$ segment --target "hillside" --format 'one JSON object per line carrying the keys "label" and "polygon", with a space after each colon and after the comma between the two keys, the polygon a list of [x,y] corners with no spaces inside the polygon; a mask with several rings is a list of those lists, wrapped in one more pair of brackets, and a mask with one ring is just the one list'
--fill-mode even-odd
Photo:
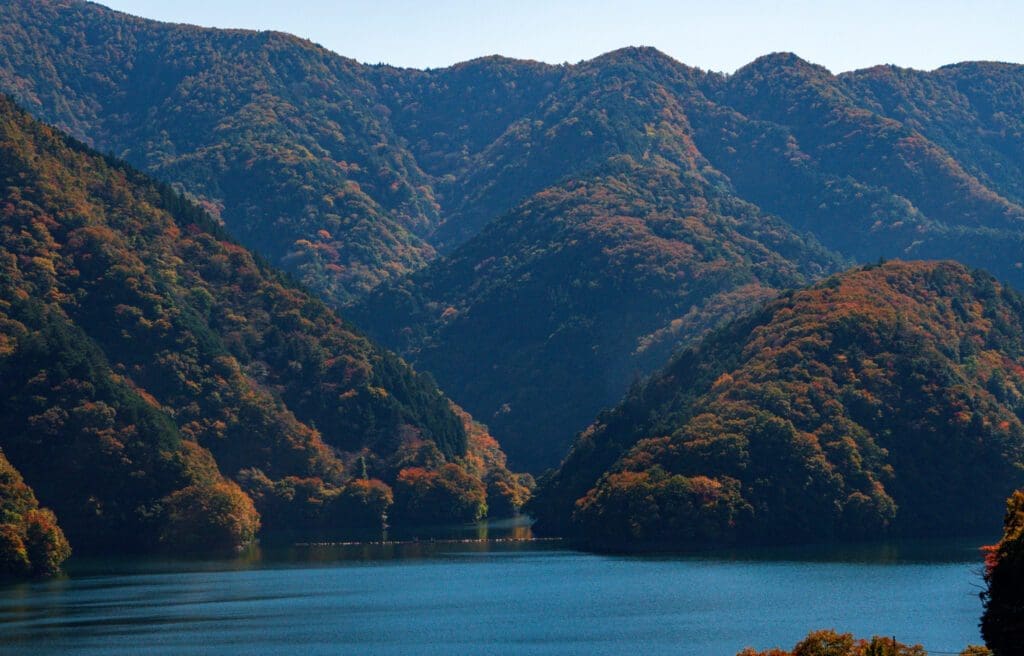
{"label": "hillside", "polygon": [[[529,195],[428,268],[381,287],[353,306],[351,317],[372,334],[436,376],[441,385],[493,428],[516,463],[536,471],[556,464],[572,430],[583,429],[587,418],[620,398],[631,380],[650,373],[690,339],[780,289],[797,286],[845,267],[845,261],[876,261],[881,257],[953,258],[991,271],[1010,284],[1021,285],[1024,214],[1009,177],[993,174],[1024,161],[1013,119],[991,119],[993,112],[1010,117],[1021,95],[1022,67],[977,64],[971,85],[938,81],[961,75],[946,69],[930,73],[907,72],[905,76],[936,80],[943,100],[918,101],[917,113],[946,128],[929,129],[899,113],[906,103],[881,104],[850,75],[835,76],[792,55],[768,55],[728,77],[693,70],[651,49],[624,49],[568,68],[557,86],[528,116],[476,157],[475,175],[513,176]],[[947,138],[958,127],[980,137]],[[976,77],[991,72],[992,84],[983,90]],[[894,86],[904,95],[913,96],[910,83]],[[552,181],[536,194],[530,186]],[[468,219],[460,209],[449,221]]]}
{"label": "hillside", "polygon": [[378,109],[378,91],[365,78],[365,67],[288,34],[212,30],[140,20],[91,3],[18,0],[0,5],[0,76],[2,89],[43,120],[188,192],[222,220],[242,243],[300,275],[304,282],[325,296],[343,300],[390,277],[421,266],[434,252],[419,236],[437,220],[438,210],[423,176]]}
{"label": "hillside", "polygon": [[490,426],[517,464],[537,471],[556,464],[574,432],[677,350],[722,320],[781,289],[801,285],[857,262],[891,258],[949,258],[989,270],[1005,283],[1024,286],[1024,207],[1022,202],[1024,67],[1008,64],[968,62],[928,72],[881,67],[837,75],[788,53],[768,54],[729,76],[693,69],[651,48],[625,48],[578,64],[557,66],[492,57],[425,71],[363,65],[286,34],[169,25],[135,18],[78,0],[14,0],[0,5],[0,87],[38,116],[176,186],[208,207],[241,242],[285,269],[415,366],[434,375],[445,392]]}
{"label": "hillside", "polygon": [[[1009,120],[1001,129],[991,123],[992,103],[977,94],[965,96],[956,84],[917,106],[918,112],[936,124],[978,137],[961,146],[903,113],[906,103],[882,104],[857,81],[869,77],[871,70],[838,77],[789,53],[764,56],[727,78],[709,78],[690,110],[698,147],[719,170],[726,174],[740,196],[786,219],[794,228],[810,232],[829,248],[862,261],[875,261],[878,257],[953,258],[986,269],[1019,286],[1023,281],[1018,257],[1024,214],[1010,176],[979,176],[986,169],[1000,169],[1003,160],[991,160],[992,144],[998,144],[1008,165],[1020,166],[1024,160],[1018,127]],[[992,66],[991,85],[998,88],[1006,108],[1024,102],[1024,66]],[[948,75],[947,68],[928,73],[887,69],[905,77],[940,81]],[[902,93],[913,96],[911,83],[893,85]]]}
{"label": "hillside", "polygon": [[809,289],[789,293],[752,314],[724,326],[684,352],[580,434],[559,471],[543,483],[532,509],[539,519],[536,530],[574,536],[590,546],[605,548],[677,548],[697,543],[810,541],[888,535],[961,534],[983,530],[997,519],[1006,494],[1024,482],[1024,299],[986,274],[954,263],[895,262],[836,275]]}
{"label": "hillside", "polygon": [[[331,535],[380,525],[383,512],[390,511],[397,524],[473,520],[486,512],[488,496],[498,509],[521,504],[525,494],[521,482],[504,468],[504,455],[486,431],[445,397],[433,383],[347,326],[330,309],[225,236],[203,210],[123,164],[102,157],[30,117],[0,97],[0,415],[5,419],[0,448],[45,506],[52,508],[75,549],[149,550],[156,548],[231,547],[252,538],[262,521],[264,537]],[[424,495],[434,500],[427,515],[418,511]]]}
{"label": "hillside", "polygon": [[773,296],[779,290],[808,282],[837,267],[837,259],[748,204],[720,194],[691,167],[647,164],[624,156],[610,163],[602,175],[545,190],[484,230],[482,234],[433,267],[348,309],[353,322],[369,327],[376,338],[393,345],[457,393],[460,403],[475,409],[502,440],[515,466],[536,470],[555,465],[565,453],[568,432],[587,423],[598,410],[619,400],[629,380],[662,364],[682,340]]}

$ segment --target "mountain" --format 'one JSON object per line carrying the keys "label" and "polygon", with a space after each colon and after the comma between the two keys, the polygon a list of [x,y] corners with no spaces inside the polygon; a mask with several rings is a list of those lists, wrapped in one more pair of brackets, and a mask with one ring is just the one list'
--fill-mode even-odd
{"label": "mountain", "polygon": [[[954,84],[929,102],[918,102],[919,114],[958,131],[984,133],[960,147],[935,130],[919,131],[921,124],[903,114],[904,103],[882,104],[858,82],[871,72],[853,73],[838,77],[791,54],[777,54],[763,57],[726,78],[711,79],[692,106],[690,119],[697,128],[696,143],[716,167],[729,177],[737,193],[765,210],[783,216],[794,228],[811,232],[826,246],[863,262],[883,257],[952,258],[987,269],[1019,287],[1023,281],[1018,257],[1024,212],[1010,178],[989,176],[979,179],[984,169],[999,169],[1003,162],[986,157],[993,147],[981,148],[981,139],[999,146],[1011,166],[1024,165],[1019,129],[1011,121],[1000,129],[990,121],[991,103],[980,94],[966,95]],[[1006,109],[1024,102],[1024,66],[977,65],[1000,73],[990,82],[1007,96],[1001,101]],[[947,68],[931,73],[906,71],[907,76],[940,80],[948,76]]]}
{"label": "mountain", "polygon": [[[527,175],[561,166],[550,185],[491,222],[468,241],[424,269],[377,289],[350,308],[353,321],[436,376],[441,385],[491,426],[517,464],[535,471],[558,463],[571,431],[622,396],[631,381],[656,369],[676,349],[709,328],[785,288],[798,286],[844,267],[846,258],[863,261],[895,256],[953,257],[997,271],[1003,279],[1019,284],[1024,208],[982,184],[941,149],[907,126],[870,109],[848,81],[790,55],[767,56],[727,78],[690,69],[651,49],[625,49],[570,68],[527,125],[494,142],[498,161]],[[988,135],[1012,154],[1013,131]],[[998,67],[1024,81],[1020,67]]]}
{"label": "mountain", "polygon": [[729,76],[690,68],[651,48],[626,48],[571,66],[489,57],[426,71],[363,65],[286,34],[164,25],[75,0],[13,0],[0,5],[0,87],[36,115],[172,184],[208,207],[237,239],[291,273],[374,337],[435,378],[446,392],[491,427],[516,464],[537,471],[556,464],[576,431],[625,392],[631,380],[650,373],[702,332],[783,288],[802,285],[858,262],[890,258],[949,258],[987,269],[1012,286],[1024,285],[1024,209],[1022,205],[1024,66],[984,62],[964,63],[928,72],[882,67],[836,75],[786,52],[766,55]]}
{"label": "mountain", "polygon": [[[630,380],[659,366],[679,344],[738,311],[842,267],[842,259],[730,191],[729,183],[697,149],[679,89],[695,90],[705,74],[682,66],[653,49],[625,49],[567,69],[560,82],[530,114],[490,145],[475,171],[492,169],[498,190],[516,186],[532,194],[478,230],[469,240],[423,270],[377,289],[349,308],[349,317],[434,376],[496,432],[515,465],[536,471],[555,465],[564,453],[571,432],[583,426],[598,410],[619,400]],[[438,230],[443,235],[452,221],[473,225],[470,216],[458,213]]]}
{"label": "mountain", "polygon": [[473,520],[486,513],[488,500],[499,510],[521,505],[527,494],[523,481],[504,468],[504,455],[490,434],[440,392],[433,382],[353,330],[320,301],[225,236],[206,212],[167,187],[33,120],[8,99],[0,97],[0,414],[4,422],[0,448],[45,506],[52,508],[75,549],[231,548],[252,538],[262,523],[264,537],[332,535],[377,526],[388,510],[399,524]]}
{"label": "mountain", "polygon": [[865,108],[898,121],[945,149],[975,178],[1016,203],[1024,202],[1024,98],[1021,88],[1021,65],[992,62],[966,62],[926,72],[889,66],[881,66],[839,75],[840,82]]}
{"label": "mountain", "polygon": [[531,509],[538,518],[537,530],[573,536],[597,548],[673,548],[697,543],[741,541],[766,542],[801,541],[896,534],[917,535],[969,533],[990,526],[1008,492],[1024,482],[1024,298],[985,273],[950,262],[892,262],[831,277],[809,289],[788,293],[753,313],[723,326],[677,357],[579,435],[558,472],[544,482]]}
{"label": "mountain", "polygon": [[245,245],[300,274],[305,282],[324,295],[342,300],[403,271],[417,268],[433,255],[433,248],[419,237],[439,213],[426,180],[379,110],[378,91],[365,78],[365,67],[286,34],[212,30],[146,21],[82,1],[16,0],[0,6],[0,65],[3,90],[44,120],[185,190],[221,219]]}

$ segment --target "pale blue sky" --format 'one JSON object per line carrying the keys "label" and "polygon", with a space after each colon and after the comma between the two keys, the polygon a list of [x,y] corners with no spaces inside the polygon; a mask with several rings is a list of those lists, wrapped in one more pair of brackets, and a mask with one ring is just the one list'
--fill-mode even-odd
{"label": "pale blue sky", "polygon": [[883,63],[926,69],[971,59],[1024,62],[1024,0],[862,0],[854,3],[829,0],[677,0],[635,0],[628,2],[605,0],[512,0],[504,3],[487,0],[173,0],[103,0],[101,4],[149,18],[210,26],[281,30],[305,37],[339,53],[364,62],[423,68],[443,66],[492,53],[551,62],[576,62],[627,45],[652,45],[685,63],[707,69],[730,72],[762,54],[786,49],[837,72]]}

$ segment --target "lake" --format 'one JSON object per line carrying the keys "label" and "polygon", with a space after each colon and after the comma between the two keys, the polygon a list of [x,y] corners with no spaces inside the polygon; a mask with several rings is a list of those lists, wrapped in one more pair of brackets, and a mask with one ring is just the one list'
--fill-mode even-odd
{"label": "lake", "polygon": [[570,550],[555,542],[430,543],[315,546],[257,550],[230,561],[125,560],[121,561],[70,560],[67,579],[0,587],[0,653],[25,654],[403,654],[615,654],[732,655],[745,646],[789,648],[812,628],[834,628],[867,637],[875,632],[939,652],[957,652],[969,643],[979,643],[980,540],[912,542],[833,547],[740,550],[673,557],[638,557],[595,555]]}

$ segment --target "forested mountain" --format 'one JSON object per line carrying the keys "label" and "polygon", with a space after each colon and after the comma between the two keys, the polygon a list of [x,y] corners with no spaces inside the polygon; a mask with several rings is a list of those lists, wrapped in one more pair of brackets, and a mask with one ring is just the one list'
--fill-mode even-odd
{"label": "forested mountain", "polygon": [[187,191],[223,220],[242,243],[299,273],[307,284],[328,297],[343,300],[389,276],[421,266],[434,252],[419,236],[437,222],[438,210],[425,176],[402,146],[379,106],[378,91],[366,78],[365,67],[288,34],[210,30],[145,21],[82,1],[16,0],[0,4],[0,66],[3,89],[38,117]]}
{"label": "forested mountain", "polygon": [[817,540],[897,534],[953,534],[984,530],[995,522],[1005,494],[1024,482],[1024,298],[983,272],[954,263],[895,262],[834,276],[809,289],[788,293],[752,314],[725,325],[685,351],[580,434],[559,471],[543,483],[534,503],[538,530],[574,536],[592,546],[608,548],[669,548],[709,542]]}
{"label": "forested mountain", "polygon": [[[891,114],[860,83],[871,71],[835,77],[825,69],[784,53],[761,58],[726,78],[711,78],[690,111],[699,148],[729,178],[737,193],[768,211],[784,217],[795,228],[808,231],[829,247],[860,260],[895,257],[953,258],[985,268],[1019,286],[1024,280],[1020,266],[1024,208],[1016,201],[1014,175],[978,178],[986,169],[999,170],[1004,162],[988,154],[996,143],[1008,167],[1024,165],[1019,112],[1014,119],[991,119],[996,110],[988,97],[955,80],[941,97],[917,104],[920,114],[977,136],[960,138],[971,145],[955,149],[962,162],[942,147],[949,142],[938,129],[918,132],[917,121],[900,122],[906,103],[896,103]],[[987,93],[1005,95],[1002,109],[1024,103],[1024,66],[978,64],[994,71]],[[956,80],[968,65],[928,73],[906,72],[926,79]],[[895,87],[909,96],[914,96],[909,84]],[[938,141],[928,140],[933,131]]]}
{"label": "forested mountain", "polygon": [[1011,285],[1024,284],[1024,209],[1022,201],[1024,67],[974,62],[925,72],[883,67],[837,75],[786,53],[765,56],[731,75],[699,71],[648,48],[627,48],[579,64],[557,66],[491,57],[426,72],[360,64],[288,35],[170,25],[138,19],[77,0],[13,0],[0,4],[0,87],[36,115],[180,188],[218,215],[231,233],[334,304],[349,305],[356,324],[435,377],[450,396],[491,426],[516,463],[538,469],[555,464],[574,431],[682,345],[756,300],[834,272],[851,260],[875,261],[880,257],[951,258],[986,268]]}
{"label": "forested mountain", "polygon": [[329,308],[225,236],[207,213],[167,187],[46,127],[0,96],[0,438],[0,448],[45,506],[52,508],[75,549],[230,548],[251,538],[262,522],[264,535],[329,535],[379,525],[386,510],[397,524],[474,520],[486,512],[488,501],[500,510],[521,504],[527,491],[504,467],[504,455],[486,431],[444,396],[431,381],[345,325]]}
{"label": "forested mountain", "polygon": [[[557,463],[569,429],[583,427],[587,416],[616,401],[632,380],[660,366],[674,349],[708,328],[774,293],[844,267],[844,257],[862,261],[895,256],[953,257],[995,271],[1005,280],[1020,285],[1024,208],[975,178],[940,147],[900,122],[866,108],[870,103],[843,79],[790,55],[767,56],[729,77],[700,73],[649,49],[626,49],[571,68],[527,125],[494,142],[503,167],[532,172],[562,164],[561,179],[495,220],[445,258],[377,290],[352,308],[353,320],[436,376],[441,385],[491,426],[515,461],[534,470]],[[1024,162],[1024,152],[1012,144],[1020,135],[1010,127],[1001,133],[989,128],[984,139],[1001,144],[1004,159]],[[1003,84],[1024,98],[1005,77],[1024,78],[1020,68],[994,66]],[[983,121],[982,99],[961,101]],[[981,157],[974,168],[1000,166]],[[517,154],[513,144],[523,141],[531,145]]]}
{"label": "forested mountain", "polygon": [[556,464],[565,453],[568,430],[586,425],[599,408],[616,403],[631,379],[664,363],[678,342],[773,296],[778,290],[802,284],[836,267],[836,260],[822,249],[798,237],[782,223],[734,197],[717,193],[691,162],[651,164],[623,155],[586,181],[575,181],[541,192],[513,212],[488,225],[482,234],[441,262],[350,309],[351,318],[403,352],[459,393],[460,402],[482,410],[495,434],[510,436],[509,455],[520,466],[537,469]]}

